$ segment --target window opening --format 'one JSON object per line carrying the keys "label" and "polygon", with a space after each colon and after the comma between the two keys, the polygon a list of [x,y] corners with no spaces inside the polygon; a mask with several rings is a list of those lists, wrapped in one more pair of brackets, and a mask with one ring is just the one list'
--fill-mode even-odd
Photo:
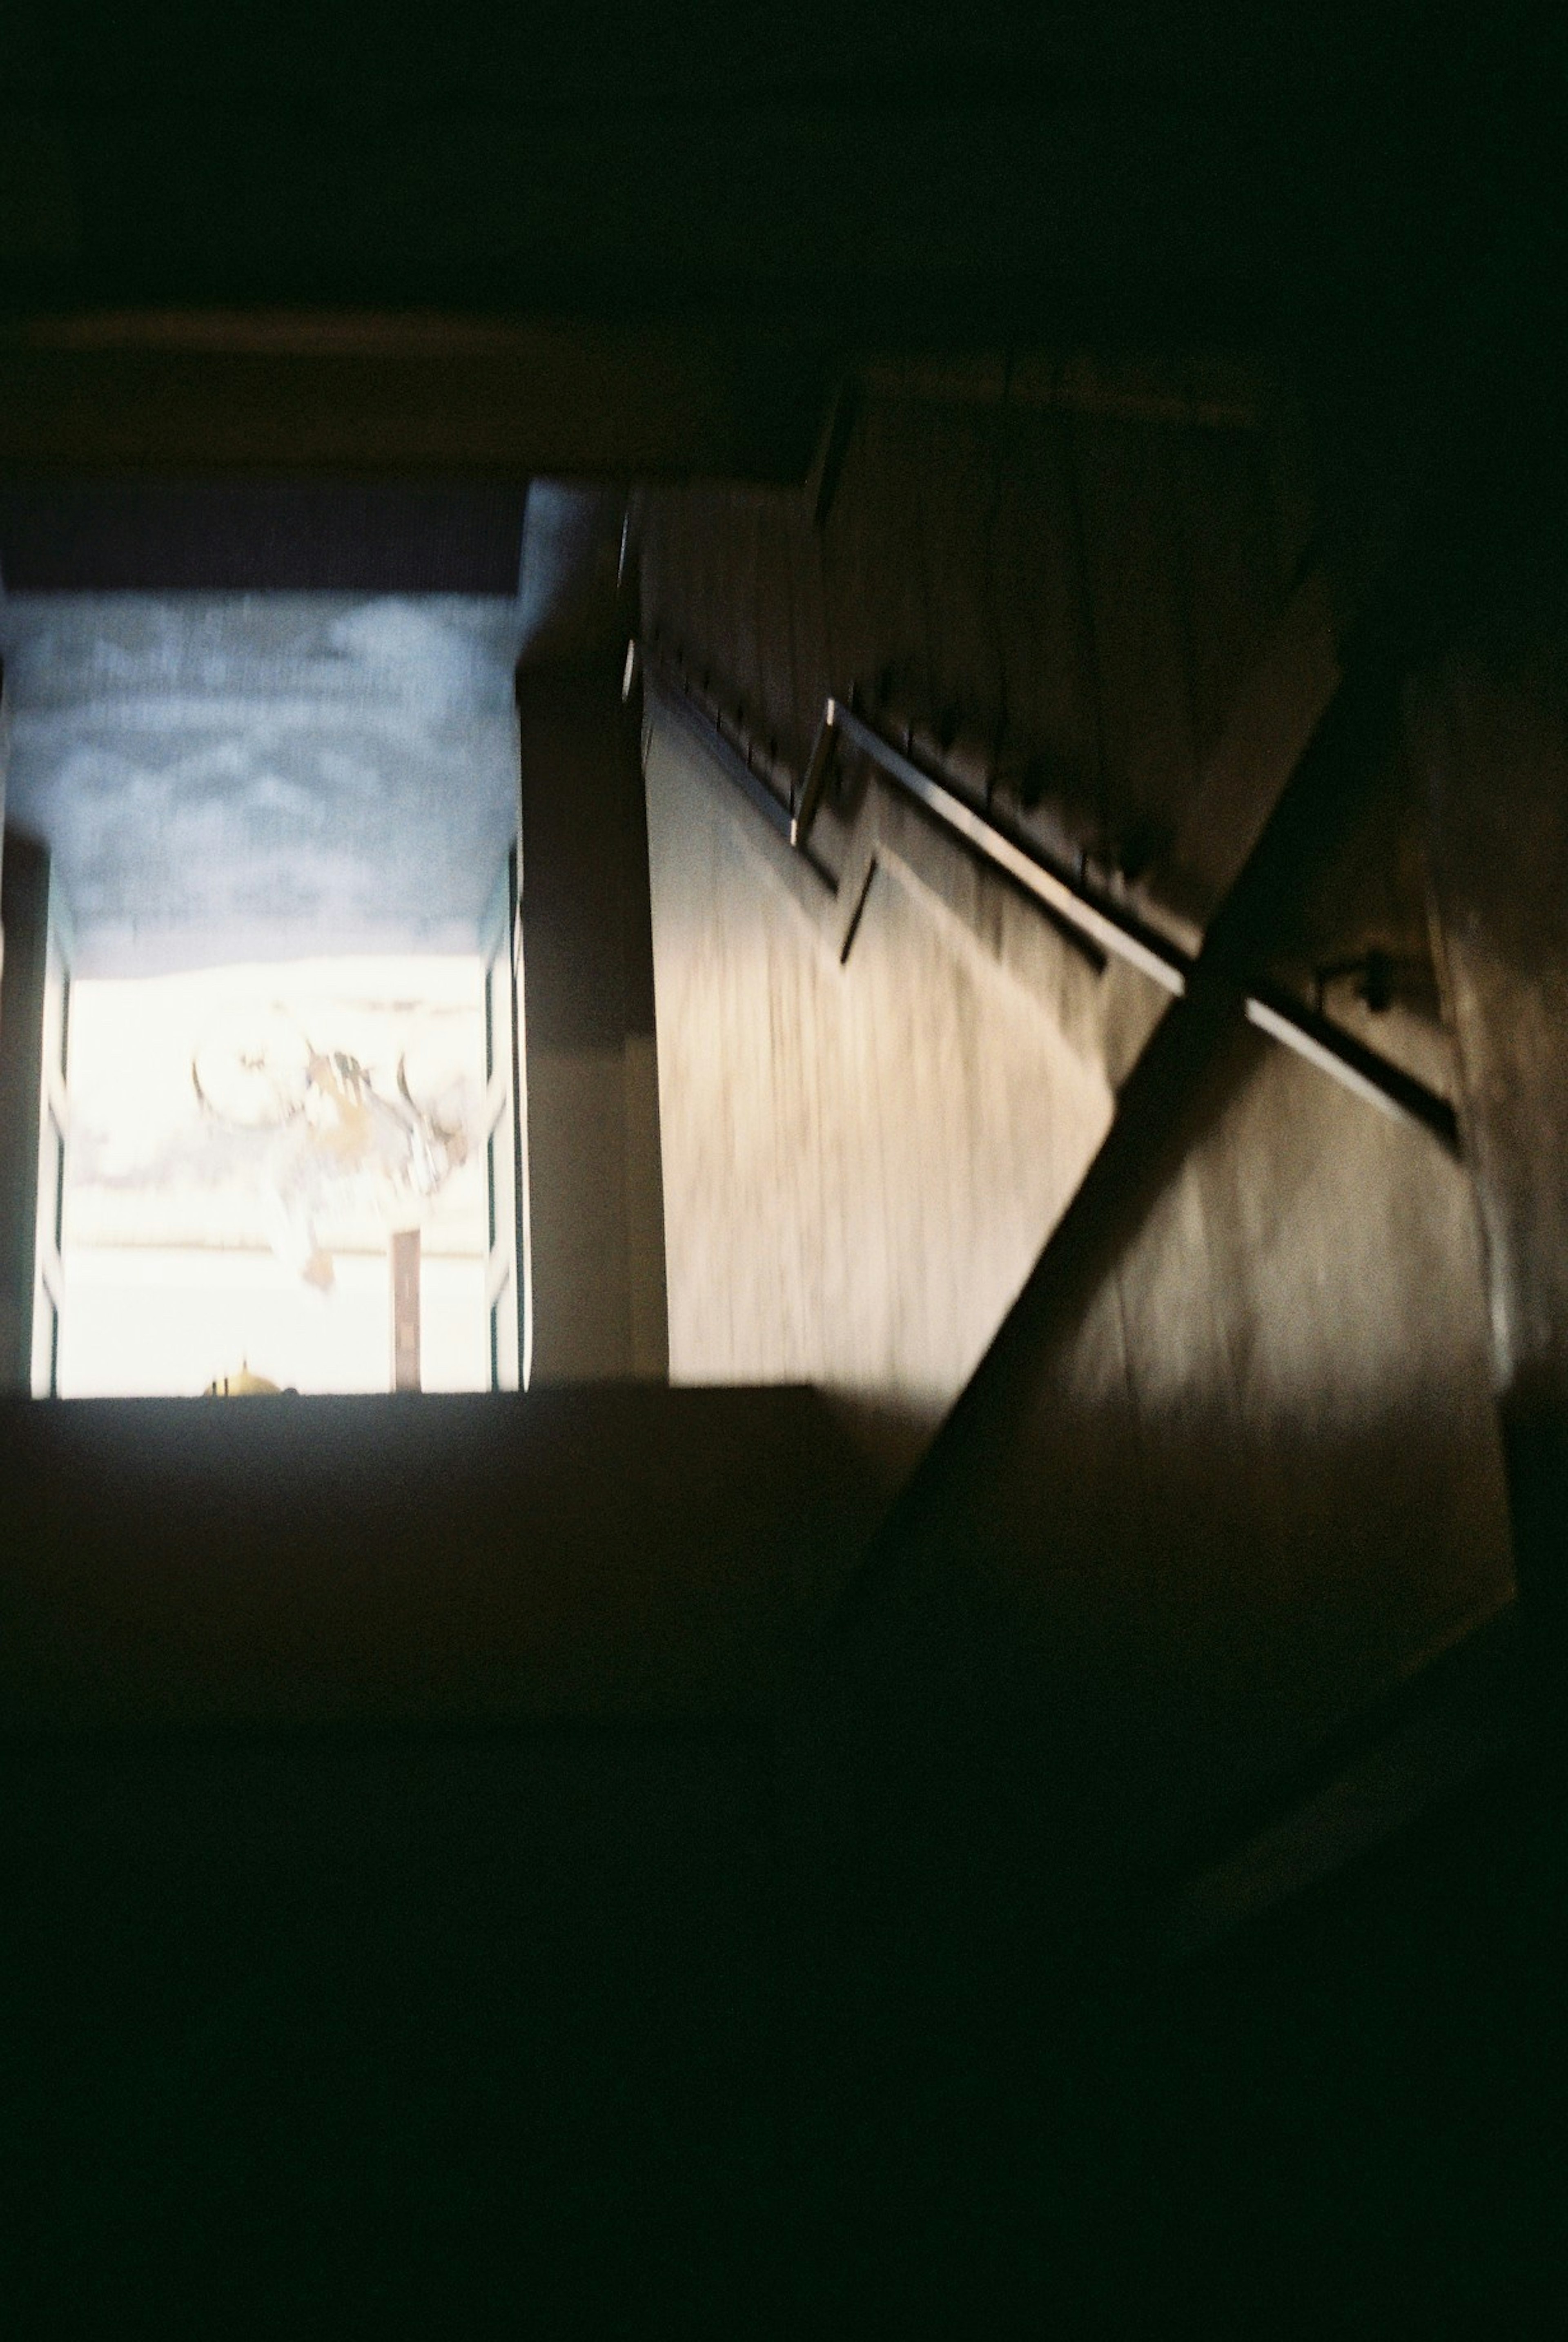
{"label": "window opening", "polygon": [[[78,981],[66,1088],[70,1133],[62,1191],[59,1396],[180,1394],[246,1373],[298,1391],[483,1388],[489,1381],[485,1303],[487,1195],[474,1132],[482,1108],[482,962],[473,957],[365,958],[225,968],[165,977]],[[417,1236],[415,1312],[421,1333],[415,1368],[396,1361],[396,1256],[405,1238]]]}
{"label": "window opening", "polygon": [[3,611],[13,729],[9,808],[50,850],[48,973],[43,1021],[31,1383],[40,1396],[145,1396],[275,1386],[305,1391],[516,1388],[523,1380],[526,1272],[522,1230],[514,606],[497,596],[14,596]]}

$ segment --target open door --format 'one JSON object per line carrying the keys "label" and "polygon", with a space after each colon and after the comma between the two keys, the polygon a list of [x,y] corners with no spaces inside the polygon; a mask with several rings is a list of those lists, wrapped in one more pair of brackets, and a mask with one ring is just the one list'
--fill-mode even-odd
{"label": "open door", "polygon": [[484,1291],[489,1322],[490,1377],[493,1389],[515,1390],[527,1386],[531,1348],[531,1316],[528,1293],[527,1201],[522,1133],[523,1111],[520,1026],[522,974],[518,848],[514,843],[500,874],[484,931],[486,1089],[484,1119],[488,1207],[488,1252]]}

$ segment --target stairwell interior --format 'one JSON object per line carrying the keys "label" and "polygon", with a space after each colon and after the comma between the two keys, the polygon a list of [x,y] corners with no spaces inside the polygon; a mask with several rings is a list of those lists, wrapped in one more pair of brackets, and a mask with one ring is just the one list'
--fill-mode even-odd
{"label": "stairwell interior", "polygon": [[[1502,1339],[1509,1282],[1484,973],[1493,833],[1457,851],[1468,775],[1522,706],[1559,748],[1543,689],[1435,649],[1430,578],[1447,545],[1418,483],[1365,485],[1326,415],[1278,358],[1041,347],[856,355],[758,453],[719,425],[673,461],[538,466],[432,530],[404,497],[388,526],[443,592],[507,571],[518,630],[520,1162],[528,1196],[526,1390],[231,1404],[4,1400],[0,1690],[7,1793],[5,2172],[33,2214],[5,2247],[7,2288],[40,2319],[255,2290],[351,2315],[616,2320],[634,2299],[693,2330],[995,2325],[1018,2300],[1077,2326],[1340,2301],[1315,2237],[1358,2259],[1375,2322],[1551,2271],[1550,2115],[1527,2083],[1553,2024],[1540,1979],[1561,1926],[1517,1583],[1533,1584]],[[252,513],[345,512],[342,483],[240,484],[219,469],[197,490],[118,476],[0,491],[0,559],[12,592],[266,585],[275,553],[219,576]],[[42,985],[25,946],[40,841],[8,836],[4,1056],[7,1381],[25,1386]],[[841,741],[808,842],[789,836],[830,699],[1011,847],[1014,873]],[[1176,993],[1019,883],[1017,857],[1182,961]],[[388,555],[363,518],[304,560],[304,586],[389,591]],[[1266,994],[1322,1037],[1315,1060],[1249,1014]]]}

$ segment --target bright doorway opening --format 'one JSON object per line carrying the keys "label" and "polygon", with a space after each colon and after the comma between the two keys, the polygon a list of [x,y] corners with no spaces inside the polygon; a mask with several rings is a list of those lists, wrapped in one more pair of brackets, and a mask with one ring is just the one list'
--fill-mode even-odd
{"label": "bright doorway opening", "polygon": [[30,949],[37,1171],[29,1346],[34,1395],[75,1397],[517,1388],[527,1379],[527,1256],[521,1123],[516,602],[481,595],[131,593],[11,595],[3,608],[11,754],[5,822],[17,878],[32,870],[30,913],[9,881],[8,984],[15,994]]}
{"label": "bright doorway opening", "polygon": [[372,957],[242,966],[155,977],[79,981],[72,990],[65,1072],[69,1128],[60,1216],[61,1308],[55,1381],[60,1396],[185,1394],[250,1379],[306,1393],[385,1389],[398,1379],[395,1239],[413,1240],[417,1269],[412,1316],[404,1301],[403,1381],[430,1390],[481,1389],[492,1381],[485,1283],[491,1246],[486,1182],[484,963],[474,957]]}

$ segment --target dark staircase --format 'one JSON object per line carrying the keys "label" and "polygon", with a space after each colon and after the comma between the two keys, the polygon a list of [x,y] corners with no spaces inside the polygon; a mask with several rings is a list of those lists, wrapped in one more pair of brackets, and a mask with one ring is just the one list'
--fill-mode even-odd
{"label": "dark staircase", "polygon": [[[1071,1784],[1033,1784],[1001,1822],[979,1810],[1006,1746],[1004,1724],[924,1775],[930,1860],[893,1792],[864,1784],[846,1844],[807,1796],[832,1804],[818,1692],[834,1636],[829,1602],[794,1631],[783,1696],[705,1712],[471,1715],[400,1709],[214,1716],[85,1714],[14,1724],[4,1746],[3,2286],[11,2333],[531,2330],[699,2333],[1104,2331],[1433,2332],[1539,2319],[1562,2287],[1563,1844],[1560,1780],[1528,1733],[1498,1742],[1414,1817],[1183,1958],[1162,1941],[1146,1888],[1043,1859]],[[989,1825],[984,1852],[965,1868],[941,1851]],[[1485,1699],[1443,1691],[1444,1718]]]}

